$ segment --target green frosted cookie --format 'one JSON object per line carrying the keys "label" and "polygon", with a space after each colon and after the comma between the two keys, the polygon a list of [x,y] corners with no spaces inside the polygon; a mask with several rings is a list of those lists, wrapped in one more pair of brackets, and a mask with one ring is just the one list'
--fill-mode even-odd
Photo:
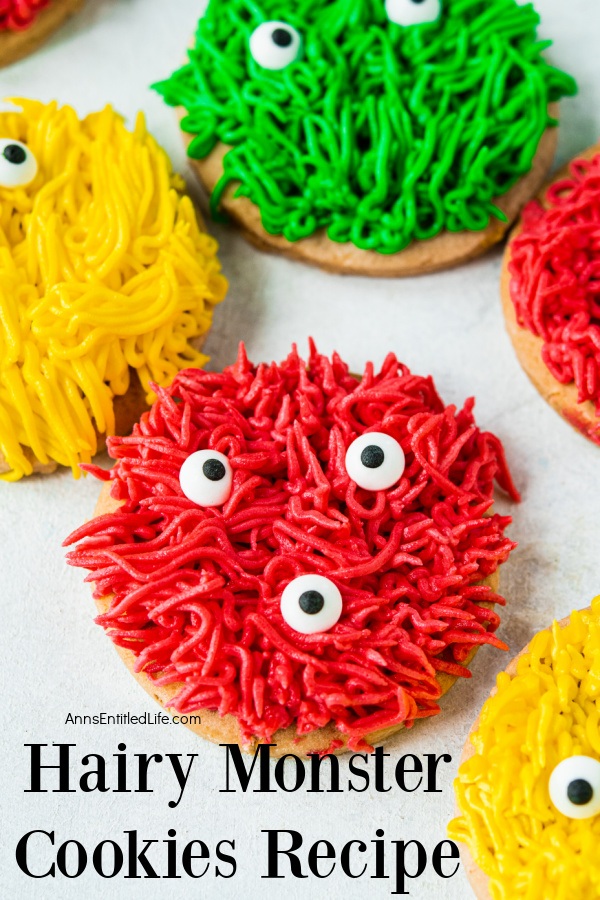
{"label": "green frosted cookie", "polygon": [[397,254],[414,242],[426,242],[443,233],[479,232],[507,218],[496,202],[531,171],[544,132],[556,125],[548,105],[577,90],[572,78],[549,65],[542,54],[549,43],[536,40],[539,17],[531,5],[519,6],[515,0],[386,0],[212,0],[198,26],[188,63],[155,87],[169,105],[183,107],[182,129],[192,137],[187,151],[193,160],[203,160],[221,144],[227,147],[210,201],[215,216],[230,185],[258,208],[264,232],[294,242],[325,233],[330,240],[380,254]]}

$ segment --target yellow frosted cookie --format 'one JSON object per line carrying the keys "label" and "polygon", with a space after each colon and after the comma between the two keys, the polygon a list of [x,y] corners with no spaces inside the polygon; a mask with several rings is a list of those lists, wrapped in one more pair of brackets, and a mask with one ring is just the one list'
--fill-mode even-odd
{"label": "yellow frosted cookie", "polygon": [[104,436],[129,430],[152,395],[151,383],[166,385],[180,369],[205,363],[199,347],[211,324],[213,306],[225,296],[226,284],[217,259],[215,241],[205,233],[179,176],[174,174],[167,156],[147,131],[141,114],[131,132],[111,106],[81,119],[71,107],[19,99],[17,110],[0,113],[0,477],[10,480],[64,464],[77,474],[80,463],[90,462]]}
{"label": "yellow frosted cookie", "polygon": [[485,704],[467,742],[455,787],[460,816],[449,825],[450,837],[465,844],[464,862],[477,897],[484,900],[591,900],[600,896],[600,689],[600,596],[590,607],[536,635],[527,648],[498,677],[496,689]]}

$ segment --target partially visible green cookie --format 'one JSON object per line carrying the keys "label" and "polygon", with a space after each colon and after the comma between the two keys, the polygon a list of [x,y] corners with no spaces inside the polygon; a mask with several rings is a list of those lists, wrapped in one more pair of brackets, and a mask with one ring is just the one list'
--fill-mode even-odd
{"label": "partially visible green cookie", "polygon": [[210,0],[185,66],[155,86],[169,104],[183,108],[182,129],[189,137],[188,152],[210,193],[213,216],[222,209],[239,222],[253,241],[335,270],[383,274],[407,274],[441,268],[475,256],[500,239],[525,202],[539,189],[553,158],[557,122],[551,104],[577,90],[573,78],[551,67],[541,54],[548,44],[537,41],[538,15],[530,4],[523,6],[512,0],[332,0]]}

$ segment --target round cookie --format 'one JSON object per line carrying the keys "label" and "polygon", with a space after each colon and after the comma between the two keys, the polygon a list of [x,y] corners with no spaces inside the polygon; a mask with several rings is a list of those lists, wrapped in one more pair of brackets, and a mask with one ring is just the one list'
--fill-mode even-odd
{"label": "round cookie", "polygon": [[19,109],[0,113],[0,479],[16,480],[35,471],[47,472],[62,464],[78,475],[80,463],[89,463],[108,434],[127,433],[154,396],[153,385],[167,384],[180,369],[207,361],[199,350],[212,322],[212,309],[227,292],[212,238],[205,233],[181,178],[174,174],[167,156],[148,133],[142,115],[131,132],[111,106],[81,119],[70,107],[19,99]]}
{"label": "round cookie", "polygon": [[[468,878],[478,900],[588,900],[597,892],[600,876],[595,849],[600,835],[600,757],[598,665],[600,629],[600,597],[594,600],[590,609],[576,612],[539,634],[508,665],[473,726],[466,741],[455,786],[459,815],[449,826],[449,837],[462,843],[461,855]],[[590,778],[593,796],[570,791]]]}
{"label": "round cookie", "polygon": [[588,149],[557,173],[552,181],[524,211],[522,220],[514,230],[505,250],[501,282],[502,302],[507,329],[522,367],[545,400],[578,431],[600,445],[600,311],[598,307],[594,270],[600,266],[600,255],[593,223],[600,215],[600,144]]}
{"label": "round cookie", "polygon": [[[497,571],[515,545],[503,534],[511,519],[492,513],[494,479],[516,500],[499,439],[476,428],[470,400],[461,411],[443,405],[430,378],[415,377],[391,353],[378,374],[369,363],[361,380],[336,356],[328,360],[312,347],[308,367],[294,350],[282,364],[252,366],[241,347],[237,362],[220,374],[189,370],[178,375],[127,439],[109,439],[109,450],[116,462],[111,473],[97,472],[106,484],[94,518],[68,538],[70,564],[88,569],[103,626],[144,688],[172,712],[201,714],[202,724],[189,727],[209,740],[240,743],[248,751],[261,742],[276,743],[275,754],[364,748],[439,710],[438,701],[457,677],[469,677],[468,663],[481,643],[504,647],[496,637]],[[218,497],[213,491],[229,474],[232,482]]]}
{"label": "round cookie", "polygon": [[3,0],[0,12],[0,68],[9,65],[31,54],[42,44],[72,15],[81,7],[82,0]]}
{"label": "round cookie", "polygon": [[427,0],[421,3],[410,0],[304,0],[293,9],[277,0],[261,0],[250,7],[241,0],[211,0],[198,28],[188,64],[155,87],[169,104],[182,108],[182,128],[188,139],[188,154],[211,196],[212,214],[227,213],[254,244],[337,272],[376,275],[410,275],[451,266],[478,255],[500,239],[529,197],[538,190],[552,162],[556,140],[556,100],[575,91],[574,81],[546,63],[536,42],[537,13],[510,0]]}

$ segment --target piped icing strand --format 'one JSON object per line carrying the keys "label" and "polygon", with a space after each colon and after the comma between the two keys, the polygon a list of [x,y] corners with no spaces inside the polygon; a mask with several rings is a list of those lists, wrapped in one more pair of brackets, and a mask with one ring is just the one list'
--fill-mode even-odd
{"label": "piped icing strand", "polygon": [[3,155],[0,159],[0,454],[9,469],[2,477],[13,481],[32,472],[33,458],[46,465],[50,460],[71,467],[77,477],[80,463],[90,461],[98,445],[98,434],[115,433],[113,399],[128,392],[133,369],[151,399],[150,381],[166,385],[182,367],[205,364],[206,358],[189,343],[209,331],[214,304],[222,299],[227,288],[216,255],[216,241],[200,231],[191,200],[182,194],[185,183],[173,173],[168,158],[146,130],[141,114],[132,133],[110,106],[81,120],[72,108],[19,99],[22,112],[0,112],[0,138],[24,142],[37,161],[38,173],[30,184],[15,187],[2,173],[12,167]]}
{"label": "piped icing strand", "polygon": [[600,759],[600,596],[593,601],[591,610],[573,613],[566,628],[555,623],[551,629],[535,635],[527,653],[518,660],[517,675],[499,674],[496,693],[486,702],[472,740],[474,755],[461,765],[455,787],[461,816],[449,824],[449,836],[466,844],[479,868],[488,876],[492,900],[589,900],[600,895],[600,814],[580,820],[559,812],[554,803],[560,802],[555,789],[551,800],[551,776],[562,761],[579,756],[591,758],[585,767],[575,759],[570,766],[570,780],[576,780]]}
{"label": "piped icing strand", "polygon": [[[193,159],[203,159],[220,143],[230,148],[223,159],[224,173],[212,195],[213,214],[229,184],[259,207],[265,231],[295,241],[325,228],[330,239],[389,254],[400,251],[414,240],[426,240],[446,229],[452,232],[484,230],[492,218],[505,219],[494,202],[530,170],[543,132],[555,123],[548,114],[548,104],[576,91],[573,79],[546,64],[541,52],[549,45],[536,40],[538,17],[530,3],[522,7],[513,0],[444,0],[437,20],[428,22],[430,3],[414,4],[426,23],[403,27],[389,20],[384,0],[302,0],[294,5],[276,0],[211,0],[198,28],[188,64],[155,87],[170,105],[183,107],[182,129],[191,136],[188,152]],[[255,53],[253,39],[267,21],[281,28],[282,20],[301,38],[301,50],[286,67],[272,71],[266,56]],[[398,4],[388,4],[392,15],[399,20]],[[279,61],[288,48],[276,48]]]}
{"label": "piped icing strand", "polygon": [[40,11],[49,5],[51,0],[0,0],[0,32],[5,31],[18,31],[27,29],[33,22]]}
{"label": "piped icing strand", "polygon": [[[208,708],[237,717],[243,738],[271,739],[277,731],[294,723],[301,735],[332,722],[356,748],[372,731],[437,713],[441,689],[436,673],[469,677],[465,659],[481,643],[504,647],[494,633],[500,621],[496,612],[479,604],[505,602],[481,582],[506,560],[514,545],[504,534],[510,518],[490,513],[494,480],[517,500],[499,439],[476,428],[470,399],[461,410],[442,404],[431,379],[415,376],[391,354],[378,374],[369,363],[360,381],[336,354],[330,360],[312,347],[308,368],[295,349],[282,364],[252,366],[242,346],[236,363],[219,374],[190,369],[179,374],[128,438],[111,438],[108,449],[116,462],[110,474],[96,469],[97,477],[112,479],[112,496],[123,504],[117,511],[92,520],[68,538],[70,564],[87,569],[97,598],[111,597],[109,610],[97,619],[117,645],[134,651],[137,667],[161,685],[179,683],[173,707],[181,712]],[[284,588],[304,574],[325,576],[342,596],[343,611],[325,633],[302,634],[292,628],[280,610]],[[345,470],[346,450],[365,431],[385,433],[402,445],[406,465],[393,489],[372,492],[358,487]],[[231,494],[222,507],[201,507],[187,498],[180,486],[180,470],[191,454],[207,448],[227,455],[234,476]]]}
{"label": "piped icing strand", "polygon": [[[543,340],[542,357],[551,374],[562,384],[576,383],[579,402],[591,401],[600,415],[600,153],[590,160],[578,159],[571,163],[568,176],[552,184],[545,197],[544,206],[535,200],[524,209],[522,231],[511,243],[510,291],[519,324]],[[600,422],[595,440],[600,443]]]}

